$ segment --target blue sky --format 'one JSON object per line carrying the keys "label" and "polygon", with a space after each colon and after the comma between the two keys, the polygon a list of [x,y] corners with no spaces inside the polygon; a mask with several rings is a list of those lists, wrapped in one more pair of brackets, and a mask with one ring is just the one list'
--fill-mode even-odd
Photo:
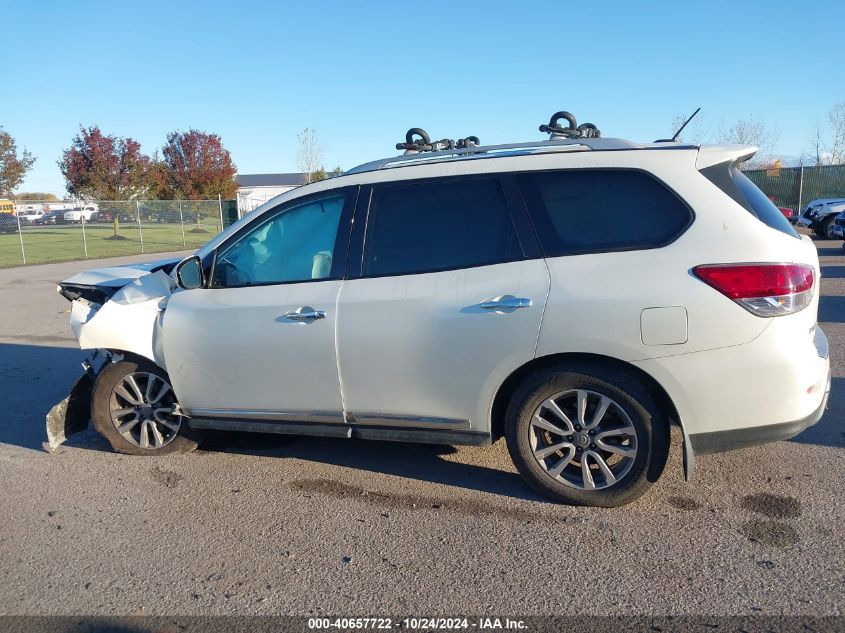
{"label": "blue sky", "polygon": [[648,141],[668,135],[673,117],[701,106],[705,129],[752,115],[778,130],[778,153],[795,157],[808,149],[811,131],[837,101],[845,100],[845,3],[840,1],[698,2],[512,2],[451,0],[447,2],[158,2],[42,2],[1,0],[4,90],[0,103],[0,124],[39,159],[20,190],[62,193],[65,184],[55,163],[81,125],[97,124],[107,133],[136,138],[148,154],[161,147],[168,131],[192,127],[220,134],[242,174],[296,170],[296,132],[314,126],[324,142],[326,168],[351,166],[390,154],[409,126],[422,126],[436,138],[478,135],[485,144],[541,138],[536,127],[558,108],[599,126],[605,135]]}

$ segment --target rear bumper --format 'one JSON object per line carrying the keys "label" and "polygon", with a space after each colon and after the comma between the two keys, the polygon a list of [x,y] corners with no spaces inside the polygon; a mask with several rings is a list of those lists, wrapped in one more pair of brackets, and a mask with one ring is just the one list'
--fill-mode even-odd
{"label": "rear bumper", "polygon": [[821,420],[827,407],[830,388],[830,373],[828,373],[827,386],[821,403],[817,409],[807,417],[791,422],[705,433],[690,434],[689,438],[691,447],[695,455],[708,454],[721,452],[760,445],[792,438]]}
{"label": "rear bumper", "polygon": [[662,384],[675,405],[684,433],[689,456],[731,450],[790,438],[820,420],[826,408],[831,381],[828,341],[822,329],[816,325],[812,338],[801,340],[806,334],[801,320],[774,319],[768,329],[755,341],[743,345],[635,363]]}

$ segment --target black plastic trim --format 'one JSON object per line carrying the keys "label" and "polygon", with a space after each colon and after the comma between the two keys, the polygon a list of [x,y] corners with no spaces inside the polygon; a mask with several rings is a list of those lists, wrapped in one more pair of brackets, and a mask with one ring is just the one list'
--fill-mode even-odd
{"label": "black plastic trim", "polygon": [[[73,301],[81,298],[94,303],[102,305],[112,297],[123,286],[109,286],[95,285],[73,284],[61,282],[57,284],[58,286],[60,295],[69,301]],[[129,279],[126,284],[131,283]]]}
{"label": "black plastic trim", "polygon": [[501,184],[524,254],[527,259],[533,259],[542,258],[542,250],[538,236],[530,218],[527,207],[518,187],[513,173],[509,172],[501,175]]}
{"label": "black plastic trim", "polygon": [[352,426],[352,437],[361,439],[387,441],[427,443],[431,444],[466,445],[482,446],[491,444],[491,437],[489,433],[454,430],[398,428],[392,427],[360,426],[362,427]]}
{"label": "black plastic trim", "polygon": [[351,437],[351,426],[343,424],[313,423],[303,422],[273,421],[250,419],[233,419],[196,417],[187,419],[190,428],[264,433],[287,434],[347,438]]}
{"label": "black plastic trim", "polygon": [[342,438],[353,438],[373,440],[458,445],[489,445],[491,441],[490,433],[445,429],[413,428],[402,428],[378,426],[360,426],[344,424],[316,423],[243,419],[230,419],[197,417],[186,419],[190,428],[201,429],[300,435]]}

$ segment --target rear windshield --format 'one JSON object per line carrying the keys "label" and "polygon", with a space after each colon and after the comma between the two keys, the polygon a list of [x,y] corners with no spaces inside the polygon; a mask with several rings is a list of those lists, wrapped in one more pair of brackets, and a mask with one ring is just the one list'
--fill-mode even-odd
{"label": "rear windshield", "polygon": [[769,227],[800,239],[798,233],[779,209],[759,188],[738,169],[731,167],[731,175],[733,181],[746,201],[750,211]]}

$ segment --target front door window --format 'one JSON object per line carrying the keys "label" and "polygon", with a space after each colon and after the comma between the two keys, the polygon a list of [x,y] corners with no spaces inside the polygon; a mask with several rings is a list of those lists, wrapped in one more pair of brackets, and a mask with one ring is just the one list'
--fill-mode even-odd
{"label": "front door window", "polygon": [[213,288],[235,287],[309,281],[329,278],[331,271],[337,231],[345,196],[336,194],[322,199],[312,200],[285,209],[249,231],[218,254],[211,282]]}

